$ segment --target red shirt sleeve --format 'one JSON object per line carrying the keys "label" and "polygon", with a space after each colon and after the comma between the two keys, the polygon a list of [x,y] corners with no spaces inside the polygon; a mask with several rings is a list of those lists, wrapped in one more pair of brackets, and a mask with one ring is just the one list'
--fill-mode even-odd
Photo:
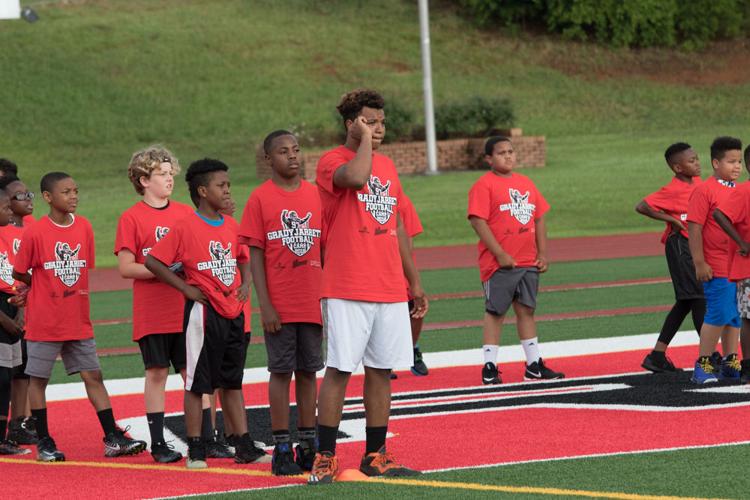
{"label": "red shirt sleeve", "polygon": [[183,249],[182,240],[182,224],[179,224],[169,231],[166,236],[159,240],[149,253],[149,254],[164,264],[168,266],[174,263],[182,261]]}
{"label": "red shirt sleeve", "polygon": [[666,212],[668,208],[673,205],[672,198],[673,198],[667,191],[666,187],[662,187],[662,188],[655,192],[650,194],[643,199],[647,205],[653,209],[659,211]]}
{"label": "red shirt sleeve", "polygon": [[316,179],[316,183],[319,188],[334,196],[340,196],[344,190],[335,186],[333,179],[335,172],[341,167],[347,163],[341,156],[334,151],[332,151],[320,158],[317,166]]}
{"label": "red shirt sleeve", "polygon": [[133,217],[126,213],[122,215],[118,223],[115,240],[114,253],[116,255],[123,249],[130,251],[132,254],[136,255],[138,251],[137,249],[136,236],[136,225]]}
{"label": "red shirt sleeve", "polygon": [[263,212],[262,204],[257,190],[250,195],[242,216],[239,233],[242,238],[241,242],[247,245],[261,248],[265,248],[266,233],[265,235]]}
{"label": "red shirt sleeve", "polygon": [[14,271],[23,274],[27,273],[33,266],[34,254],[34,250],[33,231],[26,230],[23,234],[19,251],[15,257],[14,266]]}
{"label": "red shirt sleeve", "polygon": [[399,214],[405,229],[408,235],[413,238],[423,232],[423,227],[413,204],[406,194],[403,194],[399,204]]}
{"label": "red shirt sleeve", "polygon": [[239,245],[239,249],[237,253],[237,261],[239,264],[243,264],[249,262],[250,259],[249,248],[248,246],[243,244],[244,245]]}
{"label": "red shirt sleeve", "polygon": [[726,215],[733,224],[747,220],[748,216],[748,206],[746,193],[738,189],[734,189],[728,197],[717,208],[725,215]]}
{"label": "red shirt sleeve", "polygon": [[469,192],[468,199],[468,217],[475,216],[485,220],[488,220],[490,216],[491,198],[491,194],[489,189],[483,178],[480,178],[472,187]]}
{"label": "red shirt sleeve", "polygon": [[701,225],[705,225],[710,204],[708,198],[706,189],[695,189],[689,200],[687,220],[690,222],[696,223]]}
{"label": "red shirt sleeve", "polygon": [[541,218],[549,211],[550,207],[549,203],[547,201],[538,189],[534,186],[536,196],[537,204],[535,212],[535,220],[539,220]]}
{"label": "red shirt sleeve", "polygon": [[95,242],[93,229],[90,222],[86,221],[86,237],[88,248],[89,253],[87,257],[88,261],[87,263],[89,269],[94,269],[96,266],[96,259]]}

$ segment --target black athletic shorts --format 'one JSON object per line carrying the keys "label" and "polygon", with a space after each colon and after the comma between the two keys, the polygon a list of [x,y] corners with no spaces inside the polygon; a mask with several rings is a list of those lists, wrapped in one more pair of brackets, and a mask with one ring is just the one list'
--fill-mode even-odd
{"label": "black athletic shorts", "polygon": [[185,335],[181,332],[177,333],[151,334],[145,336],[138,340],[138,344],[141,352],[145,369],[156,368],[169,368],[171,364],[177,374],[186,367],[186,354]]}
{"label": "black athletic shorts", "polygon": [[290,373],[295,371],[316,372],[324,367],[321,350],[322,340],[322,328],[319,324],[297,322],[281,324],[281,330],[273,333],[264,332],[264,338],[268,359],[268,371],[272,373]]}
{"label": "black athletic shorts", "polygon": [[695,268],[689,248],[688,239],[679,233],[672,233],[667,239],[665,243],[665,253],[668,266],[673,285],[676,300],[700,299],[704,298],[703,288],[702,284],[697,281]]}
{"label": "black athletic shorts", "polygon": [[226,318],[217,313],[212,306],[187,300],[185,307],[184,326],[186,345],[186,390],[200,394],[211,394],[218,388],[240,390],[242,386],[243,375],[248,343],[250,338],[244,331],[244,313],[233,319]]}

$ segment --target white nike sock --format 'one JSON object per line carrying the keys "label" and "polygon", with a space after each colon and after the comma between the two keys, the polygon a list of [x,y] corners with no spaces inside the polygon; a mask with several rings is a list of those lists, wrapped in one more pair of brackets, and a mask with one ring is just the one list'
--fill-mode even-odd
{"label": "white nike sock", "polygon": [[500,348],[496,345],[483,345],[482,351],[483,349],[484,361],[486,363],[491,363],[496,364],[497,362],[498,350]]}
{"label": "white nike sock", "polygon": [[527,362],[527,366],[533,363],[539,361],[540,355],[538,345],[538,339],[539,338],[535,337],[531,339],[521,340],[521,344],[523,348]]}

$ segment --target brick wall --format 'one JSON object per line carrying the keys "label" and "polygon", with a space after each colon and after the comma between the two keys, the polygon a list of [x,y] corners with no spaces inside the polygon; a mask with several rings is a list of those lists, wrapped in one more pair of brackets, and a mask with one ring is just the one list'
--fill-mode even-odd
{"label": "brick wall", "polygon": [[[483,161],[485,139],[453,139],[437,141],[438,170],[465,170],[485,168]],[[426,142],[421,142],[394,143],[381,145],[378,151],[390,157],[394,162],[400,175],[424,173],[427,167]],[[514,148],[517,154],[517,166],[523,168],[537,168],[545,166],[546,158],[545,136],[523,136],[520,129],[510,129],[509,134],[512,138]],[[303,175],[308,180],[313,181],[315,177],[315,167],[323,151],[303,151],[302,160]],[[260,144],[256,149],[256,174],[259,180],[267,179],[271,176],[270,168],[265,162],[262,147]]]}

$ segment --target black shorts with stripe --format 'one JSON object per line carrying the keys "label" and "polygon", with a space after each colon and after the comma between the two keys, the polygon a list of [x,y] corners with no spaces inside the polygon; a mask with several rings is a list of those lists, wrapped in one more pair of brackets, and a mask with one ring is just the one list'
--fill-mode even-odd
{"label": "black shorts with stripe", "polygon": [[233,319],[223,317],[217,313],[211,305],[204,305],[188,300],[185,306],[184,325],[186,348],[186,390],[200,394],[212,394],[216,388],[241,390],[249,336],[244,333],[244,313]]}
{"label": "black shorts with stripe", "polygon": [[145,369],[174,367],[175,373],[178,373],[186,367],[186,356],[185,335],[181,332],[175,333],[159,333],[146,335],[137,341],[140,349]]}
{"label": "black shorts with stripe", "polygon": [[680,233],[672,233],[665,242],[665,253],[668,266],[673,285],[676,300],[687,300],[704,298],[703,287],[701,283],[697,281],[695,268],[690,251],[688,239]]}

